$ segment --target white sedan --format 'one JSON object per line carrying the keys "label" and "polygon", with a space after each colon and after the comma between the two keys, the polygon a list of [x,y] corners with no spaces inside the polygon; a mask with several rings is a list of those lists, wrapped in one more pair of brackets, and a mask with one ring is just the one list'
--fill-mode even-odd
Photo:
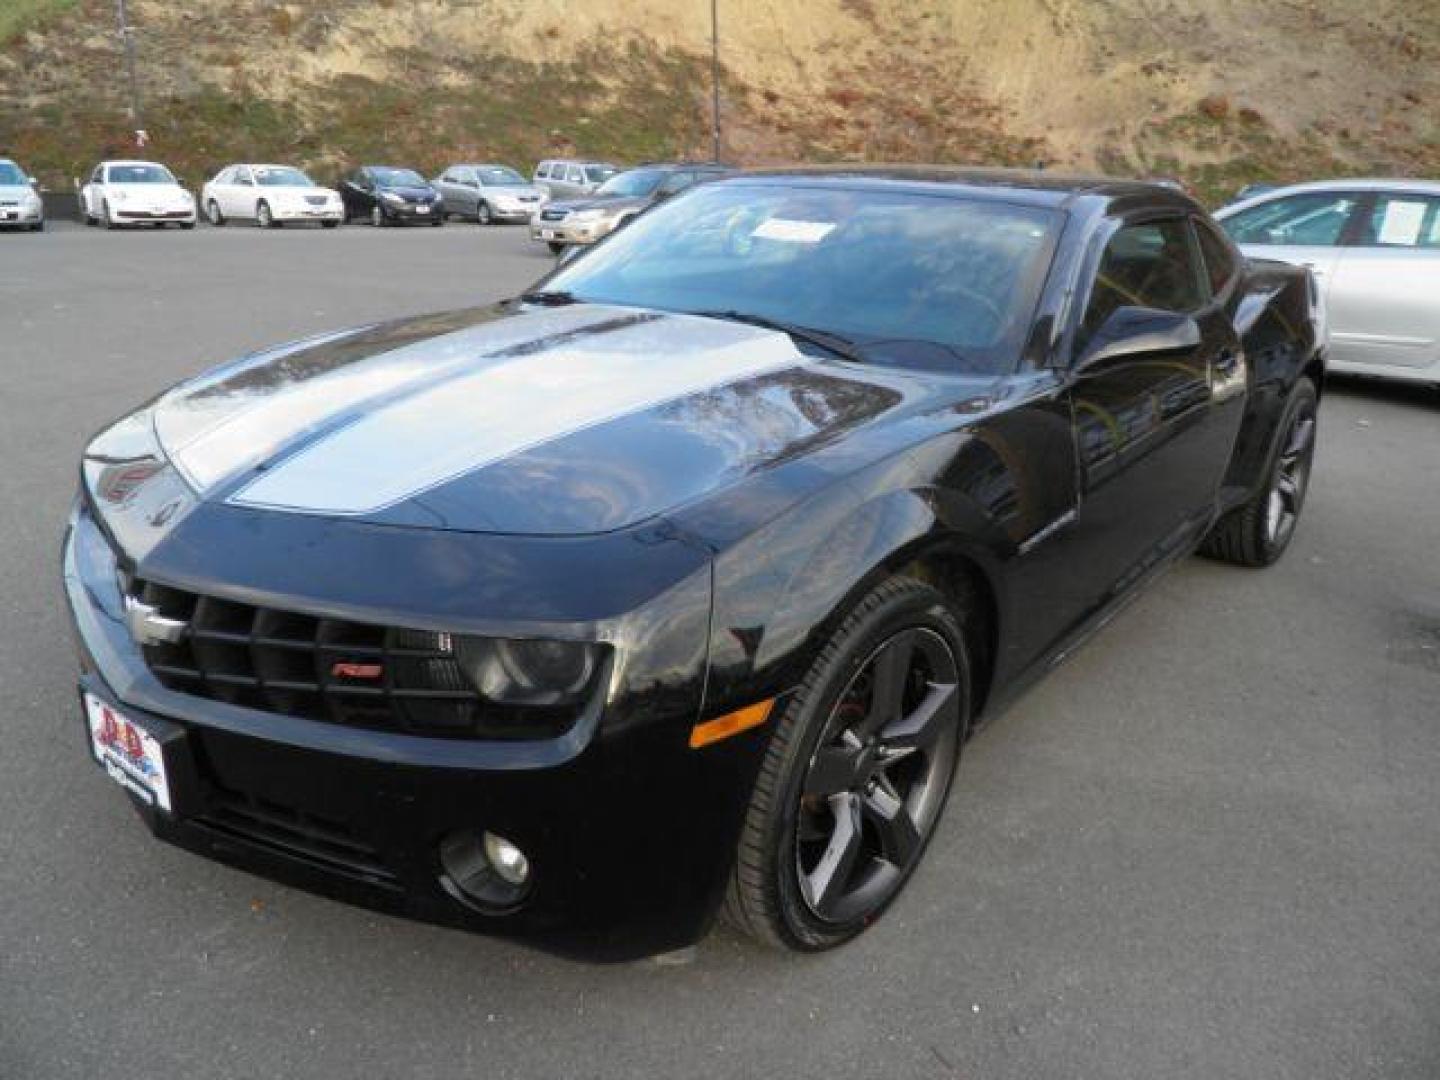
{"label": "white sedan", "polygon": [[1314,275],[1329,324],[1328,370],[1440,384],[1440,183],[1412,180],[1375,180],[1353,179],[1299,184],[1266,192],[1217,211],[1215,217],[1246,255],[1308,265]]}
{"label": "white sedan", "polygon": [[290,166],[267,164],[236,164],[223,169],[203,187],[201,201],[208,219],[214,226],[221,226],[230,220],[251,220],[261,227],[274,227],[293,222],[319,222],[324,228],[335,228],[344,218],[344,209],[338,192],[316,185],[303,171]]}
{"label": "white sedan", "polygon": [[175,222],[185,229],[194,229],[197,219],[195,199],[164,165],[143,161],[105,161],[96,165],[81,192],[82,208],[87,225],[104,225],[109,228],[135,224],[149,224],[156,227]]}

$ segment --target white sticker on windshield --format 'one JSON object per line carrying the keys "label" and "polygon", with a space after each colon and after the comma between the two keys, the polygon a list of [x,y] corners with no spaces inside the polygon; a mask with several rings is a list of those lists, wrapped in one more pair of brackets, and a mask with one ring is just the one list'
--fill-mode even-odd
{"label": "white sticker on windshield", "polygon": [[817,243],[834,229],[836,223],[828,222],[771,218],[762,223],[753,231],[752,236],[758,238],[797,243]]}
{"label": "white sticker on windshield", "polygon": [[1427,205],[1421,201],[1401,201],[1392,199],[1387,203],[1378,238],[1379,244],[1390,245],[1414,246],[1418,240]]}

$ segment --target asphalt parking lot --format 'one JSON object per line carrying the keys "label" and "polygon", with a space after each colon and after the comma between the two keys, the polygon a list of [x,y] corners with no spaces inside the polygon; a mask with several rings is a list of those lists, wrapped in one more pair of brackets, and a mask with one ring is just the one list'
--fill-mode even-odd
{"label": "asphalt parking lot", "polygon": [[151,841],[121,792],[92,765],[83,744],[56,556],[81,446],[92,430],[181,377],[253,348],[331,327],[510,296],[552,264],[519,228],[147,231],[120,235],[60,224],[44,235],[0,235],[0,1014],[0,1077],[651,1077],[1280,1078],[1437,1077],[1440,1062],[1440,390],[1337,382],[1324,401],[1314,487],[1293,548],[1278,568],[1254,573],[1190,559],[971,743],[945,821],[913,884],[884,921],[850,947],[817,959],[771,955],[722,928],[688,957],[614,966],[583,965],[509,943],[383,917],[272,884]]}

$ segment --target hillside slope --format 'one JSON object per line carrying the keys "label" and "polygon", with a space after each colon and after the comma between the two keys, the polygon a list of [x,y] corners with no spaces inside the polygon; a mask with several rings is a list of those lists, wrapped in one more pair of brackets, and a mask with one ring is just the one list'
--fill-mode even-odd
{"label": "hillside slope", "polygon": [[[1213,198],[1250,179],[1282,179],[1336,171],[1440,174],[1440,3],[1395,0],[720,0],[726,157],[746,163],[850,159],[1032,163],[1125,173],[1182,173]],[[545,154],[571,151],[622,159],[709,153],[709,4],[702,0],[206,0],[131,0],[137,32],[143,123],[154,139],[151,150],[193,178],[236,158],[299,160],[326,175],[352,157],[404,161],[429,170],[455,158],[495,158],[526,166]],[[126,90],[111,0],[23,0],[27,13],[0,43],[0,145],[58,184],[127,139]]]}

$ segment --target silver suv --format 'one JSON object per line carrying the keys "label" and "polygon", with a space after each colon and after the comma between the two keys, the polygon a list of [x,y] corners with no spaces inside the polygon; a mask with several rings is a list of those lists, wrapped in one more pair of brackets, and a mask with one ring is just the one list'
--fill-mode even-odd
{"label": "silver suv", "polygon": [[551,199],[572,198],[590,194],[609,178],[619,171],[618,167],[609,163],[568,159],[553,159],[539,162],[532,177],[534,185],[548,190]]}

